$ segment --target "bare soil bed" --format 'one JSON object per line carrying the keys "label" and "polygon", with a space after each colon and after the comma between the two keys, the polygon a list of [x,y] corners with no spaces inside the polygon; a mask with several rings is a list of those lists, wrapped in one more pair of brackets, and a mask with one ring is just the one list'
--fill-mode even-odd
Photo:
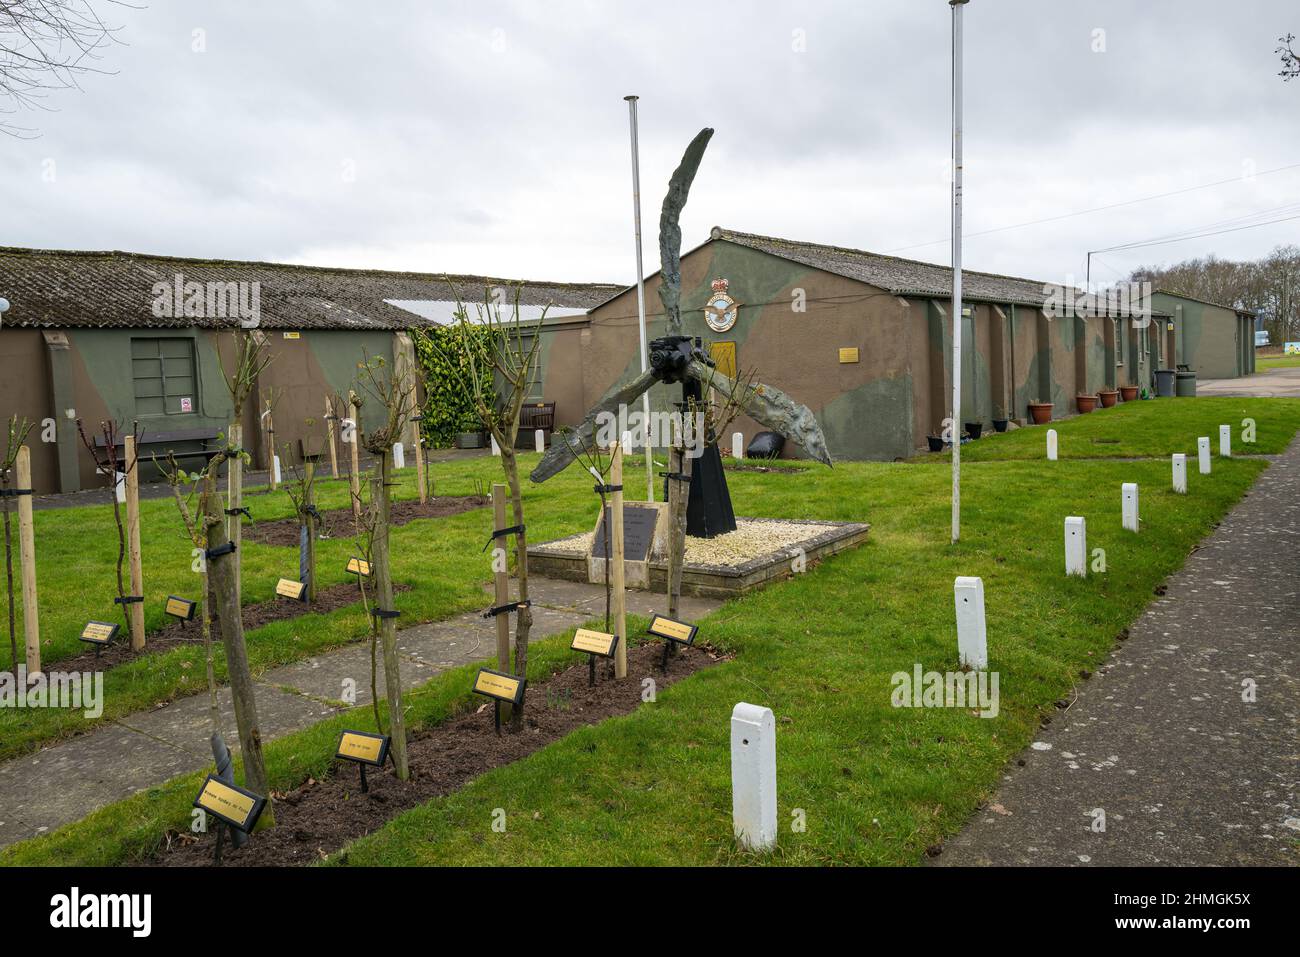
{"label": "bare soil bed", "polygon": [[[404,500],[393,502],[391,508],[391,526],[401,526],[418,519],[447,517],[490,504],[490,499],[484,496],[437,496],[422,504],[417,500]],[[244,540],[260,544],[298,547],[300,539],[300,525],[296,517],[278,520],[253,523],[244,527],[242,534]],[[347,537],[351,535],[353,518],[351,508],[326,510],[321,513],[321,527],[326,534],[333,533],[332,537]]]}
{"label": "bare soil bed", "polygon": [[[369,793],[361,793],[357,768],[346,762],[337,762],[334,772],[323,781],[310,780],[290,793],[274,796],[275,828],[255,835],[237,852],[226,841],[222,866],[295,866],[312,864],[374,830],[403,811],[459,789],[491,769],[517,761],[578,728],[630,713],[642,705],[640,677],[653,675],[662,688],[716,663],[719,658],[703,647],[688,647],[669,659],[667,675],[659,671],[663,645],[656,643],[629,648],[628,679],[617,682],[601,673],[594,688],[587,687],[587,664],[578,664],[528,688],[523,731],[495,735],[492,702],[411,735],[408,750],[411,780],[398,781],[390,762],[384,769],[367,769]],[[186,832],[168,832],[165,843],[150,863],[156,866],[211,866],[215,834],[196,836]]]}
{"label": "bare soil bed", "polygon": [[[67,671],[104,671],[116,665],[149,655],[156,654],[186,643],[200,644],[202,640],[201,623],[198,611],[193,621],[172,620],[157,632],[148,635],[144,652],[136,653],[131,648],[125,624],[120,630],[113,643],[101,649],[98,655],[93,647],[74,657],[58,662],[60,669]],[[343,582],[318,590],[316,602],[311,604],[284,598],[244,606],[242,610],[245,632],[278,621],[289,620],[310,613],[326,613],[361,601],[361,594],[357,583]],[[219,624],[213,619],[212,634],[214,644],[220,647],[221,639]],[[394,587],[395,592],[407,591],[412,586],[398,582]]]}

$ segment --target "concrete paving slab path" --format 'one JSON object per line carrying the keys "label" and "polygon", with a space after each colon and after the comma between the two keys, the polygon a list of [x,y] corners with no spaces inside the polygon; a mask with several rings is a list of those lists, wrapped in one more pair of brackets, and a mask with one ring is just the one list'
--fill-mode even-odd
{"label": "concrete paving slab path", "polygon": [[[207,691],[152,710],[133,714],[26,756],[0,764],[0,846],[20,841],[80,818],[99,807],[210,764]],[[371,703],[369,643],[361,642],[262,673],[257,680],[257,705],[265,741],[306,728],[337,713],[343,706],[345,681],[355,682],[356,705]],[[443,621],[417,625],[397,633],[404,689],[421,685],[442,671],[495,656],[495,623],[476,612]],[[558,634],[604,614],[604,587],[535,577],[531,584],[535,616],[534,637]],[[629,590],[628,612],[644,614],[666,608],[663,596]],[[217,693],[229,745],[237,747],[231,692],[225,687]],[[722,603],[716,600],[683,598],[682,617],[700,619]],[[378,688],[384,693],[382,656],[378,665]]]}
{"label": "concrete paving slab path", "polygon": [[[1300,865],[1300,738],[1300,440],[1295,441],[1169,582],[1165,595],[1148,607],[1106,664],[1080,686],[1078,699],[1041,730],[1034,744],[1008,765],[998,791],[933,862],[938,865],[1188,866]],[[1104,813],[1104,830],[1095,829]]]}

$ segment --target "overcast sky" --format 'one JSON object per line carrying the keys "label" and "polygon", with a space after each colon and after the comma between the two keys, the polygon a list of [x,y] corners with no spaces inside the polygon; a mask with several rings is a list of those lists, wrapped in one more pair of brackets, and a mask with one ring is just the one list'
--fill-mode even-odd
{"label": "overcast sky", "polygon": [[[517,278],[630,282],[634,277],[626,93],[639,93],[647,274],[658,267],[655,235],[664,186],[685,145],[703,125],[717,128],[683,218],[684,246],[698,245],[712,225],[947,262],[951,13],[946,0],[842,0],[822,3],[620,2],[343,2],[151,0],[142,9],[106,9],[121,30],[99,65],[109,71],[46,100],[55,110],[16,117],[43,134],[30,142],[0,136],[0,245],[129,250],[176,255],[487,274]],[[1300,161],[1300,82],[1278,78],[1277,36],[1300,30],[1296,0],[973,0],[966,7],[965,261],[969,268],[1054,280],[1083,275],[1085,252],[1210,224],[1216,228],[1300,213],[1300,169],[1247,177]],[[1111,280],[1139,265],[1211,253],[1246,259],[1300,237],[1299,220],[1148,249],[1104,253],[1094,260],[1094,279]],[[1228,184],[1052,223],[980,236],[971,233],[1223,180]]]}

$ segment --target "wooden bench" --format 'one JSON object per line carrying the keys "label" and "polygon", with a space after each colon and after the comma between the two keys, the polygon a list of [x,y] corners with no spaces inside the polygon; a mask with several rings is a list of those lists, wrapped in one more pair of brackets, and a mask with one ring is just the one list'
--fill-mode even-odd
{"label": "wooden bench", "polygon": [[[203,457],[205,466],[220,452],[220,448],[209,445],[220,437],[220,433],[213,429],[190,429],[156,432],[142,429],[137,454],[141,462],[147,462],[155,455],[161,459],[170,451],[178,460],[190,458]],[[98,435],[92,440],[96,449],[104,449],[107,443],[102,435]],[[201,448],[177,451],[171,446],[179,444],[195,444],[199,444]],[[124,454],[124,436],[119,435],[116,445],[120,461]]]}
{"label": "wooden bench", "polygon": [[541,429],[544,433],[545,444],[549,447],[554,429],[556,403],[526,403],[521,409],[520,425],[516,440],[516,448],[534,449],[536,429]]}

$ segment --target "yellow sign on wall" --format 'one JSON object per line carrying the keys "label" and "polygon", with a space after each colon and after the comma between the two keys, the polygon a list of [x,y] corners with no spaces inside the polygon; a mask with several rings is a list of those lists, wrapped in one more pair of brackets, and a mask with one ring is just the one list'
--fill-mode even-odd
{"label": "yellow sign on wall", "polygon": [[859,347],[845,347],[839,349],[839,363],[858,363],[860,359]]}

